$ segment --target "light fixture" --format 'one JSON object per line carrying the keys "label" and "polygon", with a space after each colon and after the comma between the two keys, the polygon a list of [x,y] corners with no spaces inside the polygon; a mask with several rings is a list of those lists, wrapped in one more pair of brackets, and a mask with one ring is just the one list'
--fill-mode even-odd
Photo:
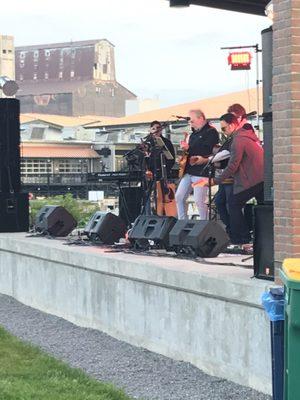
{"label": "light fixture", "polygon": [[272,0],[266,5],[265,10],[265,15],[273,22],[274,13],[273,8],[273,0]]}
{"label": "light fixture", "polygon": [[12,80],[6,76],[0,76],[0,88],[3,92],[5,96],[14,96],[17,92],[19,88],[18,84],[13,80]]}

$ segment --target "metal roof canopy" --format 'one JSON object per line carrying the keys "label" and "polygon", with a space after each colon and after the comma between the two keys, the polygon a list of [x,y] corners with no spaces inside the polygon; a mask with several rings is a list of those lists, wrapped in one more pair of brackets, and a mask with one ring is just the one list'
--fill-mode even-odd
{"label": "metal roof canopy", "polygon": [[268,4],[270,0],[240,0],[242,1],[236,0],[170,0],[170,7],[182,7],[192,5],[196,5],[227,10],[246,13],[254,14],[258,15],[265,16],[265,8],[267,4]]}

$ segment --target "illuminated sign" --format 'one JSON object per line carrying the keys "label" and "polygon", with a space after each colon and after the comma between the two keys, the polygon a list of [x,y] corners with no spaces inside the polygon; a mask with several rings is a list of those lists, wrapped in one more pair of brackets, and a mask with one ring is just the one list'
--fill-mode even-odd
{"label": "illuminated sign", "polygon": [[231,70],[249,70],[251,67],[251,53],[249,52],[231,52],[233,53],[229,53],[228,60],[228,65],[232,66],[231,67]]}

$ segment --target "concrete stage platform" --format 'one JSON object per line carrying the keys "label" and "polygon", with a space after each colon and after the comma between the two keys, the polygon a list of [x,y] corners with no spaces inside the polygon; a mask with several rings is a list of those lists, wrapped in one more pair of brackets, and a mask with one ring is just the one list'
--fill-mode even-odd
{"label": "concrete stage platform", "polygon": [[151,256],[118,252],[110,252],[108,248],[87,246],[83,247],[65,245],[66,241],[39,237],[28,237],[22,233],[1,233],[0,238],[0,293],[10,295],[25,304],[54,315],[62,317],[80,326],[96,328],[112,336],[130,343],[173,358],[190,362],[210,374],[231,380],[269,394],[271,393],[271,364],[269,322],[261,306],[260,296],[273,282],[252,279],[251,260],[246,268],[227,264],[241,264],[241,256],[222,256],[201,261],[187,260],[170,257]]}

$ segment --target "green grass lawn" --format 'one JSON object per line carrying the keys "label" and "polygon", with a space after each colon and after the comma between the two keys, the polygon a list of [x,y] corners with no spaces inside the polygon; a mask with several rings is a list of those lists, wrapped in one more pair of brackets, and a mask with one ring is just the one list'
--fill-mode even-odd
{"label": "green grass lawn", "polygon": [[47,355],[38,349],[29,345],[23,343],[0,328],[0,400],[7,400],[80,400],[130,400],[123,392],[116,389],[111,385],[98,382],[90,378],[79,370],[70,368],[65,364]]}

